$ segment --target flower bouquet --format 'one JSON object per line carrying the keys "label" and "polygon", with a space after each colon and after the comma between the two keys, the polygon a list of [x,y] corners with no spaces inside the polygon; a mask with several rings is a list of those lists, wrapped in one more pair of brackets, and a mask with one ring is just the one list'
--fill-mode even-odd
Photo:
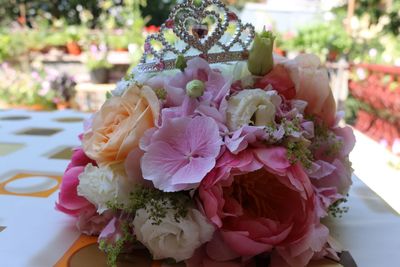
{"label": "flower bouquet", "polygon": [[[147,249],[154,260],[193,266],[253,266],[261,262],[263,266],[305,266],[314,259],[328,258],[338,260],[337,249],[321,219],[331,214],[337,216],[346,210],[339,205],[345,201],[351,184],[352,169],[348,157],[355,141],[351,128],[337,126],[342,114],[336,114],[335,104],[328,82],[328,74],[314,55],[301,55],[293,60],[272,55],[274,36],[269,32],[255,34],[252,25],[244,24],[219,1],[205,1],[199,6],[190,1],[177,5],[159,33],[147,39],[143,60],[126,80],[121,81],[103,106],[85,125],[85,132],[80,137],[83,146],[76,149],[63,178],[57,209],[77,218],[77,227],[82,233],[99,236],[99,247],[108,254],[108,263],[115,267],[119,255],[133,253],[137,249]],[[171,30],[181,37],[181,43],[173,47],[164,40],[163,31]],[[237,33],[230,44],[223,44],[224,32],[230,24],[236,25]],[[210,36],[202,21],[211,16],[216,25]],[[152,40],[159,40],[165,47],[157,51],[153,46]],[[175,58],[168,55],[188,44]],[[220,51],[213,50],[216,44],[220,45]],[[179,21],[174,15],[183,16]],[[240,39],[244,33],[248,38]]]}

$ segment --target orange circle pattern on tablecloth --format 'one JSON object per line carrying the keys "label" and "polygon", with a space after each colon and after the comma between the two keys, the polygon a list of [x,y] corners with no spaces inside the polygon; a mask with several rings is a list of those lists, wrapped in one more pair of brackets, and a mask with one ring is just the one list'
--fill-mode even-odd
{"label": "orange circle pattern on tablecloth", "polygon": [[38,197],[47,198],[58,189],[62,179],[60,176],[56,176],[44,174],[34,174],[20,173],[13,176],[12,178],[3,180],[3,182],[0,182],[0,194],[7,195]]}

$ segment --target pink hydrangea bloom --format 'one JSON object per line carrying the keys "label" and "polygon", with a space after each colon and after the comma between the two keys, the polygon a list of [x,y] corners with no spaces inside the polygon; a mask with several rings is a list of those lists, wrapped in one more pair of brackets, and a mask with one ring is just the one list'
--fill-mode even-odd
{"label": "pink hydrangea bloom", "polygon": [[217,124],[213,119],[206,117],[194,117],[196,118],[183,117],[167,120],[161,128],[152,135],[149,145],[145,148],[145,153],[141,161],[141,166],[144,179],[152,181],[155,187],[161,190],[171,192],[196,188],[209,171],[213,169],[216,162],[216,158],[219,154],[222,143]]}
{"label": "pink hydrangea bloom", "polygon": [[195,79],[205,82],[205,90],[204,95],[199,99],[202,101],[210,101],[219,106],[221,102],[229,92],[231,84],[231,80],[226,78],[218,71],[212,69],[206,60],[197,57],[187,62],[187,67],[183,73],[179,73],[168,81],[166,84],[167,98],[167,106],[174,107],[181,106],[186,96],[186,87],[187,83]]}

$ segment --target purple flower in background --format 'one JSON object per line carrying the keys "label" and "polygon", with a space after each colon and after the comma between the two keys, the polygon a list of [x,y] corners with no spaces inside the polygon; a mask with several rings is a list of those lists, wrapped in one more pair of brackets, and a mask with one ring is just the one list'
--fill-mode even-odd
{"label": "purple flower in background", "polygon": [[32,71],[31,73],[31,77],[35,80],[39,82],[41,81],[41,79],[40,74],[36,71]]}
{"label": "purple flower in background", "polygon": [[89,49],[91,54],[95,54],[99,52],[97,45],[92,44],[91,46],[90,44],[90,49]]}
{"label": "purple flower in background", "polygon": [[44,70],[46,75],[46,79],[49,81],[55,80],[60,74],[56,69],[52,68],[45,68]]}

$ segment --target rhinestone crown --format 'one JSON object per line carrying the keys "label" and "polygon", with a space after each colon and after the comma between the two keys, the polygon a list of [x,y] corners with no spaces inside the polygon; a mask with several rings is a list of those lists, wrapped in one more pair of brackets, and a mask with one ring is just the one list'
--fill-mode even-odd
{"label": "rhinestone crown", "polygon": [[148,36],[145,42],[144,49],[144,53],[140,63],[136,69],[140,72],[159,72],[164,70],[176,68],[176,60],[178,56],[182,56],[187,60],[197,56],[204,58],[210,63],[218,63],[243,60],[247,59],[249,54],[248,50],[254,38],[255,34],[254,26],[250,24],[243,24],[236,14],[228,9],[220,0],[203,0],[200,5],[196,5],[193,0],[186,0],[181,4],[177,4],[172,10],[166,22],[161,25],[159,32]]}

